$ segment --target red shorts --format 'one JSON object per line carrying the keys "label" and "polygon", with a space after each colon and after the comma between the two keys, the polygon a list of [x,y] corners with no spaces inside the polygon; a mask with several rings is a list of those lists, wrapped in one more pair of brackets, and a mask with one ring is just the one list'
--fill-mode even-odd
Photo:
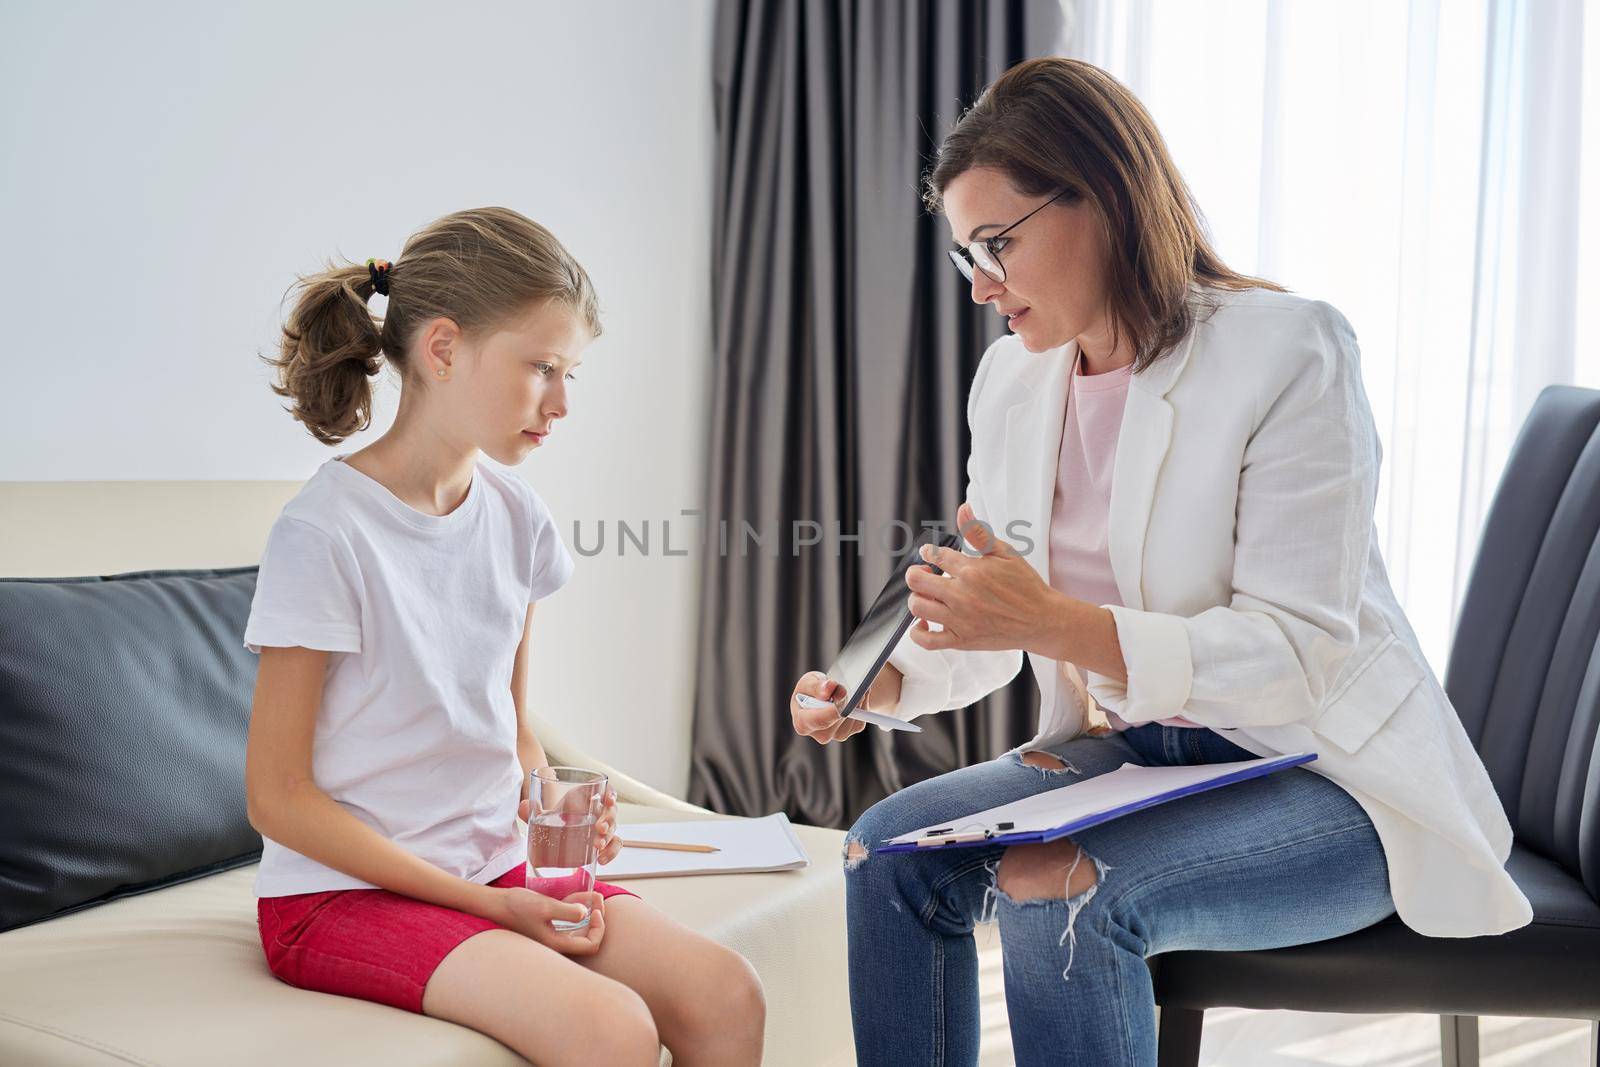
{"label": "red shorts", "polygon": [[[483,931],[502,928],[491,920],[379,889],[334,890],[258,899],[258,926],[269,968],[276,977],[299,988],[365,999],[421,1013],[426,983],[447,954],[468,938]],[[519,865],[488,884],[498,887],[524,886],[526,865]],[[635,893],[597,880],[593,888],[605,898]]]}

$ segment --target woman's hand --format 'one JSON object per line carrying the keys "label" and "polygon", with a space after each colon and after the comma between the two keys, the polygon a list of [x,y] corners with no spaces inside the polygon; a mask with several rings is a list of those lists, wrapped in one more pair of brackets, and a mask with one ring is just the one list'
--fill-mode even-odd
{"label": "woman's hand", "polygon": [[[576,893],[561,901],[527,889],[513,886],[491,889],[496,895],[486,917],[567,956],[589,956],[599,951],[605,932],[603,899],[598,892]],[[552,920],[581,921],[587,908],[591,919],[585,929],[573,932],[558,931],[550,925]]]}
{"label": "woman's hand", "polygon": [[[912,641],[925,649],[1024,650],[1059,658],[1059,620],[1067,598],[1046,583],[1031,564],[975,517],[969,504],[963,503],[958,512],[958,530],[982,555],[973,558],[954,549],[926,546],[922,553],[924,561],[939,566],[945,573],[941,576],[925,566],[917,565],[907,570],[906,581],[911,593],[907,603],[916,621],[910,632]],[[928,623],[940,623],[942,631],[930,630]]]}
{"label": "woman's hand", "polygon": [[[791,696],[790,708],[793,726],[796,732],[824,745],[832,741],[843,741],[864,729],[868,724],[860,720],[840,717],[837,702],[847,695],[842,685],[813,670],[798,681]],[[887,663],[879,673],[861,706],[863,710],[880,711],[897,703],[903,679],[901,672]],[[830,702],[830,708],[807,708],[796,700],[802,694]]]}

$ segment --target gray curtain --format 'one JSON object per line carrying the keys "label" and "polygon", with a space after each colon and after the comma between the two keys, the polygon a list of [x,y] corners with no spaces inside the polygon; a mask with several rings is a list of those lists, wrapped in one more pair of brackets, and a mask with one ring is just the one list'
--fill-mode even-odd
{"label": "gray curtain", "polygon": [[864,808],[909,783],[994,756],[1032,735],[1037,697],[1028,675],[973,708],[922,719],[920,736],[869,729],[843,744],[821,748],[791,730],[786,700],[799,674],[826,666],[889,575],[895,544],[924,522],[952,522],[965,490],[966,393],[983,350],[1002,328],[996,315],[975,305],[946,257],[948,226],[922,211],[917,181],[938,141],[986,83],[1023,58],[1051,50],[1059,28],[1058,6],[1048,0],[828,2],[723,0],[716,13],[714,54],[717,142],[713,268],[714,376],[690,797],[720,812],[752,816],[778,810],[811,824],[847,827]]}

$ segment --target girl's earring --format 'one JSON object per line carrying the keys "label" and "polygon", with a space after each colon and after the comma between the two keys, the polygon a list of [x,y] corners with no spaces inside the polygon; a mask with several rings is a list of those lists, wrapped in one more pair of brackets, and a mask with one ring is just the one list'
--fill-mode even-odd
{"label": "girl's earring", "polygon": [[440,378],[445,378],[447,375],[447,371],[443,368],[436,370],[436,375]]}

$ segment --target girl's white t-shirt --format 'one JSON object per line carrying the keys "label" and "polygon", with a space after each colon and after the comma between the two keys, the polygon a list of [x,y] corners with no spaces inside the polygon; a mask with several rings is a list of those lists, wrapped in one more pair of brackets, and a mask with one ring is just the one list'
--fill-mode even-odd
{"label": "girl's white t-shirt", "polygon": [[[331,652],[315,732],[312,772],[315,784],[346,810],[396,844],[450,873],[483,884],[524,861],[516,820],[522,773],[516,747],[517,721],[510,680],[529,605],[566,584],[574,564],[543,501],[518,475],[479,463],[464,501],[448,515],[432,516],[410,508],[378,482],[345,463],[343,454],[325,463],[286,507],[268,535],[244,640],[246,648],[299,646]],[[254,889],[260,898],[373,886],[266,839]]]}

